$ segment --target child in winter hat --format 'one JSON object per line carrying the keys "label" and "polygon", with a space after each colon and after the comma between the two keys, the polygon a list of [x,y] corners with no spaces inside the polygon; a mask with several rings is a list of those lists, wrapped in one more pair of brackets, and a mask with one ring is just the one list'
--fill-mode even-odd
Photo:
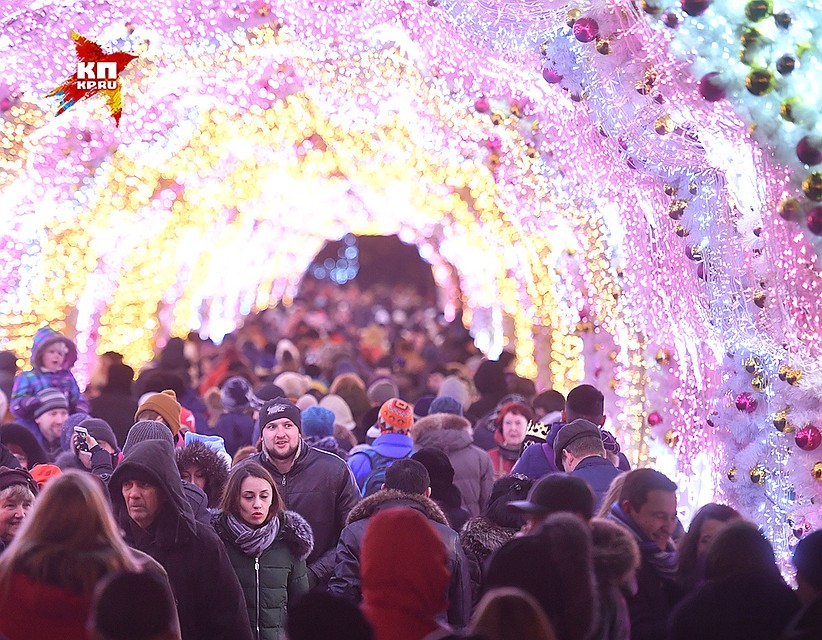
{"label": "child in winter hat", "polygon": [[181,406],[177,399],[176,394],[172,389],[167,389],[160,393],[154,393],[145,398],[138,408],[135,414],[135,421],[160,421],[168,427],[172,434],[174,443],[176,443],[181,426]]}

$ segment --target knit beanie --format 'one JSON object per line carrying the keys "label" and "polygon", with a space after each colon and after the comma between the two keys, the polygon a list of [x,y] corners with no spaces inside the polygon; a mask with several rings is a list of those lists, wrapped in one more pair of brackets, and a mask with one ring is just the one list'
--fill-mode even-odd
{"label": "knit beanie", "polygon": [[243,377],[236,376],[230,378],[224,382],[220,393],[221,403],[225,412],[238,412],[250,407],[253,395],[249,382]]}
{"label": "knit beanie", "polygon": [[327,437],[333,435],[335,417],[333,412],[326,408],[318,406],[311,406],[301,412],[303,434],[307,437]]}
{"label": "knit beanie", "polygon": [[30,473],[40,489],[52,478],[56,477],[62,474],[62,470],[58,466],[51,464],[40,464],[35,466],[31,469]]}
{"label": "knit beanie", "polygon": [[356,426],[351,409],[344,399],[340,396],[335,394],[330,394],[320,399],[319,406],[329,409],[335,414],[335,422],[352,431]]}
{"label": "knit beanie", "polygon": [[310,394],[304,394],[295,403],[298,408],[303,412],[308,408],[319,404],[317,398]]}
{"label": "knit beanie", "polygon": [[98,418],[90,417],[82,421],[79,426],[87,429],[89,435],[95,439],[104,441],[111,445],[115,452],[119,452],[119,445],[116,437],[110,425],[104,420]]}
{"label": "knit beanie", "polygon": [[165,421],[173,436],[176,436],[180,429],[181,406],[177,400],[176,393],[172,390],[168,389],[159,393],[155,393],[146,398],[138,408],[135,414],[135,420],[139,419],[138,417],[143,411],[152,410],[159,414]]}
{"label": "knit beanie", "polygon": [[274,384],[282,388],[286,395],[290,398],[298,398],[307,392],[311,387],[311,380],[308,376],[290,371],[279,374],[274,380]]}
{"label": "knit beanie", "polygon": [[0,469],[0,492],[12,486],[20,484],[26,486],[36,496],[38,493],[38,485],[27,470],[20,468],[13,469],[8,467],[2,466]]}
{"label": "knit beanie", "polygon": [[155,421],[146,420],[135,423],[129,430],[124,444],[122,450],[126,457],[131,447],[140,442],[148,440],[164,440],[174,447],[174,440],[170,430],[167,426],[162,423]]}
{"label": "knit beanie", "polygon": [[38,418],[49,411],[56,409],[63,409],[68,411],[69,407],[69,403],[64,393],[58,389],[53,387],[49,387],[36,393],[36,397],[41,403],[34,409],[34,419]]}
{"label": "knit beanie", "polygon": [[279,397],[267,402],[263,406],[260,410],[258,420],[261,431],[271,421],[283,418],[289,418],[297,427],[301,432],[301,413],[298,407],[286,398]]}
{"label": "knit beanie", "polygon": [[372,406],[380,406],[393,397],[396,397],[399,393],[397,385],[391,380],[387,378],[380,378],[373,382],[369,387],[367,391],[367,397]]}
{"label": "knit beanie", "polygon": [[458,400],[449,396],[439,396],[433,400],[429,408],[428,415],[432,415],[440,413],[445,414],[451,414],[461,416],[463,416],[463,406]]}
{"label": "knit beanie", "polygon": [[259,385],[254,389],[253,394],[257,402],[256,403],[257,408],[261,407],[265,402],[278,397],[282,397],[286,395],[282,388],[272,383],[268,382]]}
{"label": "knit beanie", "polygon": [[413,407],[406,402],[398,398],[391,398],[381,406],[378,419],[378,423],[381,433],[392,433],[390,432],[408,433],[413,425],[414,421],[413,414]]}
{"label": "knit beanie", "polygon": [[413,413],[415,420],[420,419],[429,415],[432,402],[435,400],[435,396],[431,395],[423,395],[417,399],[413,407]]}

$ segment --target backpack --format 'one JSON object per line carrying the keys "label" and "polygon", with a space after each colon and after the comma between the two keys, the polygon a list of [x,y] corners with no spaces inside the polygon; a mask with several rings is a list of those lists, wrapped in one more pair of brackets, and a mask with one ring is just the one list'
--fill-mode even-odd
{"label": "backpack", "polygon": [[402,458],[392,458],[379,454],[374,448],[370,448],[357,452],[364,454],[369,458],[371,465],[371,470],[365,478],[361,490],[361,496],[367,497],[380,490],[385,481],[385,471],[395,461]]}

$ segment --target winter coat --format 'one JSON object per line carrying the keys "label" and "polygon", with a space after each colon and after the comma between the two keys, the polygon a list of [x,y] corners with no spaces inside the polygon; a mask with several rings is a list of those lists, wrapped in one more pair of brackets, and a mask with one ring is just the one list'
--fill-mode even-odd
{"label": "winter coat", "polygon": [[[79,386],[70,371],[77,358],[77,350],[74,343],[49,327],[42,327],[36,332],[33,342],[31,357],[32,368],[20,373],[15,377],[10,404],[10,410],[18,422],[30,429],[36,436],[40,433],[34,418],[34,412],[39,404],[36,393],[48,388],[55,388],[64,393],[69,403],[69,413],[88,413],[89,405],[80,392]],[[56,342],[62,342],[68,347],[68,353],[64,359],[63,368],[55,373],[41,369],[41,358],[44,350]]]}
{"label": "winter coat", "polygon": [[799,611],[787,626],[779,640],[817,640],[822,637],[822,594],[816,598],[816,599]]}
{"label": "winter coat", "polygon": [[89,412],[91,416],[105,420],[111,427],[120,445],[124,443],[129,430],[134,423],[134,416],[139,406],[130,393],[110,391],[104,388],[99,396],[91,400]]}
{"label": "winter coat", "polygon": [[556,466],[554,459],[554,451],[550,444],[536,442],[525,448],[519,459],[512,469],[512,473],[519,474],[535,480],[552,473],[556,473],[560,471]]}
{"label": "winter coat", "polygon": [[596,497],[595,513],[598,510],[606,493],[607,493],[613,479],[623,473],[618,469],[607,459],[597,456],[588,456],[579,462],[570,475],[585,480],[592,488]]}
{"label": "winter coat", "polygon": [[678,605],[671,615],[668,639],[673,640],[725,640],[729,638],[743,638],[747,640],[778,640],[783,630],[801,607],[795,594],[775,571],[772,576],[765,576],[758,573],[708,581],[691,594]]}
{"label": "winter coat", "polygon": [[490,555],[514,537],[518,529],[502,527],[484,516],[478,516],[468,520],[459,534],[460,540],[468,563],[471,583],[472,604],[476,605],[482,594],[483,576],[486,561]]}
{"label": "winter coat", "polygon": [[466,419],[452,414],[434,414],[418,421],[411,430],[416,449],[428,447],[438,448],[446,453],[454,469],[454,483],[460,491],[465,509],[473,516],[479,515],[488,501],[494,481],[494,473],[491,461],[487,453],[472,443],[472,437],[469,429],[470,425]]}
{"label": "winter coat", "polygon": [[[148,440],[135,445],[113,473],[109,485],[113,511],[128,544],[154,558],[166,569],[176,602],[183,640],[251,640],[251,635],[243,593],[224,546],[212,528],[195,520],[182,486],[172,449],[166,441]],[[144,531],[129,517],[122,491],[123,482],[132,474],[148,477],[159,488],[164,498],[164,505],[153,525]]]}
{"label": "winter coat", "polygon": [[335,455],[312,447],[301,441],[291,468],[286,474],[281,474],[269,459],[265,450],[251,458],[264,466],[272,475],[277,484],[278,490],[287,508],[300,514],[310,525],[314,535],[314,548],[307,558],[311,588],[322,588],[334,572],[334,559],[337,542],[350,512],[360,499],[360,494],[347,464]]}
{"label": "winter coat", "polygon": [[631,640],[665,640],[667,624],[673,609],[681,599],[683,594],[681,589],[673,578],[669,579],[663,576],[647,561],[643,555],[642,563],[636,573],[636,592],[626,598],[629,610],[631,625]]}
{"label": "winter coat", "polygon": [[508,475],[512,472],[514,466],[517,460],[512,460],[504,457],[498,445],[493,448],[487,451],[487,454],[491,461],[495,480]]}
{"label": "winter coat", "polygon": [[87,640],[86,621],[91,605],[91,598],[82,595],[61,587],[33,580],[22,573],[16,572],[12,575],[8,594],[0,604],[0,637],[10,640]]}
{"label": "winter coat", "polygon": [[274,541],[259,557],[247,556],[235,542],[235,537],[226,523],[226,517],[223,513],[215,520],[215,529],[226,547],[231,564],[238,577],[244,593],[250,626],[255,640],[279,640],[285,637],[284,627],[288,604],[308,591],[308,580],[305,560],[313,546],[313,537],[309,524],[295,512],[287,511],[279,515],[280,525],[279,531]]}
{"label": "winter coat", "polygon": [[336,551],[336,563],[335,572],[329,584],[329,591],[358,604],[362,597],[360,586],[360,562],[362,541],[369,518],[382,510],[398,507],[411,508],[421,513],[430,521],[446,548],[451,576],[449,592],[448,622],[457,628],[467,625],[470,614],[470,577],[468,565],[456,532],[451,529],[443,512],[431,499],[419,494],[411,494],[394,490],[383,489],[360,502],[350,513],[347,526],[343,529]]}
{"label": "winter coat", "polygon": [[224,412],[219,417],[212,431],[215,434],[224,439],[226,451],[233,457],[239,447],[252,444],[252,434],[254,427],[255,421],[250,413],[242,412]]}

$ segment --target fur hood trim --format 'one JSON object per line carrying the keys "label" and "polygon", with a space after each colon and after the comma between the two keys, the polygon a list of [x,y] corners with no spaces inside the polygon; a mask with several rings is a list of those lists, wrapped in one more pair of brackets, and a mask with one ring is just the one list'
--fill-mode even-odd
{"label": "fur hood trim", "polygon": [[462,546],[466,552],[471,552],[480,557],[486,557],[513,538],[517,530],[500,526],[485,517],[479,516],[468,520],[463,527],[459,535]]}
{"label": "fur hood trim", "polygon": [[641,557],[637,543],[630,531],[614,522],[599,518],[593,518],[590,522],[593,547],[593,562],[597,579],[604,584],[617,584],[622,582],[630,573],[634,569],[640,566]]}
{"label": "fur hood trim", "polygon": [[213,508],[218,505],[229,474],[229,468],[225,461],[218,453],[199,441],[190,442],[184,447],[175,449],[176,462],[180,475],[188,467],[193,465],[201,467],[205,473],[206,479],[205,492],[208,498],[208,506]]}
{"label": "fur hood trim", "polygon": [[432,500],[421,494],[412,494],[390,489],[382,489],[359,502],[350,512],[346,522],[346,526],[357,521],[369,518],[382,506],[390,502],[411,502],[419,509],[427,518],[448,527],[448,520],[441,508]]}
{"label": "fur hood trim", "polygon": [[314,547],[314,539],[313,532],[309,524],[302,516],[295,512],[286,510],[282,513],[281,528],[281,536],[283,540],[295,555],[304,560],[310,555]]}
{"label": "fur hood trim", "polygon": [[421,435],[430,431],[439,430],[462,430],[470,428],[471,424],[469,420],[463,417],[452,414],[445,414],[439,413],[422,418],[414,424],[411,430],[411,435],[415,442]]}

